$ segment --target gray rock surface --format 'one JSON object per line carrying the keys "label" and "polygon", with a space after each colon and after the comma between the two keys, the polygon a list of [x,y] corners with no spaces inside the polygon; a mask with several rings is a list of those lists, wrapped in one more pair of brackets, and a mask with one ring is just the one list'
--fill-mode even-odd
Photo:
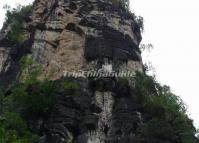
{"label": "gray rock surface", "polygon": [[[81,83],[81,89],[79,89],[79,95],[71,95],[67,92],[61,93],[60,94],[62,98],[52,113],[50,118],[44,122],[45,131],[43,136],[40,141],[40,143],[63,143],[67,142],[82,143],[122,143],[137,142],[139,141],[136,136],[138,127],[143,124],[144,117],[142,116],[143,114],[141,106],[134,101],[132,95],[126,91],[126,96],[122,95],[114,89],[114,84],[120,85],[115,81],[110,80],[112,83],[110,89],[103,91],[92,90],[92,86],[91,81],[86,82],[83,78],[80,83]],[[107,83],[104,84],[107,86]],[[98,84],[98,82],[95,83]]]}
{"label": "gray rock surface", "polygon": [[[28,35],[27,39],[23,44],[25,48],[20,48],[15,45],[11,45],[7,44],[5,31],[9,31],[9,26],[5,26],[1,32],[0,37],[0,85],[6,87],[10,86],[15,82],[19,81],[20,70],[19,63],[22,56],[27,55],[31,55],[37,62],[41,64],[43,69],[41,78],[45,78],[52,69],[54,71],[50,79],[55,80],[59,80],[63,75],[63,71],[94,70],[103,69],[116,71],[121,70],[142,71],[143,69],[141,54],[138,48],[142,38],[139,27],[134,20],[132,14],[124,9],[115,8],[110,1],[96,0],[35,0],[32,13],[29,21],[24,23],[25,33]],[[89,82],[86,78],[82,82],[79,96],[71,96],[69,92],[60,93],[60,95],[63,98],[53,111],[49,119],[40,119],[36,121],[30,121],[30,128],[43,133],[39,143],[122,143],[137,142],[135,135],[137,128],[142,124],[143,120],[142,113],[139,106],[134,102],[129,93],[128,88],[118,85],[111,79],[104,79],[106,88],[101,92],[97,88],[93,90],[93,86],[96,82]]]}

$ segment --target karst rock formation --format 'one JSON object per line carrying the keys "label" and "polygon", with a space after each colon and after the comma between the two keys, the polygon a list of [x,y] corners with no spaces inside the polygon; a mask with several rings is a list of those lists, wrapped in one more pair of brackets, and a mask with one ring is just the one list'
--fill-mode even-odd
{"label": "karst rock formation", "polygon": [[[5,88],[8,89],[18,82],[20,73],[20,59],[24,56],[29,55],[38,63],[42,65],[42,75],[39,77],[44,79],[53,69],[53,73],[48,78],[56,82],[63,78],[64,71],[72,72],[75,71],[104,70],[113,71],[135,71],[144,72],[144,70],[139,46],[142,39],[140,27],[135,19],[135,15],[130,12],[124,7],[115,6],[112,2],[103,0],[35,0],[31,13],[23,18],[23,34],[26,39],[20,47],[9,43],[7,36],[11,27],[5,23],[0,35],[0,85]],[[64,94],[64,98],[55,107],[47,119],[30,119],[30,128],[40,132],[40,143],[141,143],[136,135],[138,127],[148,120],[149,116],[143,112],[141,105],[135,101],[129,88],[117,82],[113,77],[109,78],[103,78],[90,81],[87,77],[75,79],[82,85],[78,90],[78,95],[73,96],[66,92]],[[175,143],[169,140],[154,139],[146,143]],[[102,90],[96,86],[99,82],[103,84]]]}

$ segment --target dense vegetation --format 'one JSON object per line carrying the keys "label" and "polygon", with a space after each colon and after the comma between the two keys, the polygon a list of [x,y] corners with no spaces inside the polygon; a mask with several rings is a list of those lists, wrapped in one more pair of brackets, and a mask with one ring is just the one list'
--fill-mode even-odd
{"label": "dense vegetation", "polygon": [[61,97],[57,93],[65,92],[71,95],[76,95],[80,85],[76,82],[70,79],[63,79],[56,82],[53,82],[46,79],[42,80],[37,79],[41,73],[41,66],[34,61],[30,56],[23,56],[20,61],[21,73],[20,78],[20,82],[9,90],[5,91],[0,90],[0,143],[38,143],[41,132],[40,130],[34,130],[30,128],[31,124],[30,121],[34,122],[40,119],[47,119],[50,117],[51,113]]}
{"label": "dense vegetation", "polygon": [[[54,108],[61,98],[57,93],[67,93],[71,96],[75,96],[80,87],[78,83],[72,80],[67,79],[61,80],[58,82],[46,81],[48,80],[40,81],[35,79],[34,82],[29,82],[30,78],[26,78],[28,79],[22,84],[17,85],[8,92],[4,93],[1,90],[0,97],[0,133],[1,143],[37,143],[40,135],[39,132],[32,131],[29,127],[28,121],[34,118],[34,119],[41,118],[48,119],[50,114]],[[143,107],[143,113],[147,114],[149,119],[142,124],[137,130],[137,136],[142,141],[154,139],[159,139],[166,140],[178,143],[196,143],[196,140],[194,136],[196,132],[192,122],[188,117],[186,113],[186,108],[181,99],[177,96],[173,94],[168,86],[162,86],[158,83],[151,77],[141,73],[137,73],[135,80],[135,85],[131,87],[135,94],[135,100],[140,103]],[[125,85],[129,85],[128,84],[126,79],[121,79],[118,81]]]}
{"label": "dense vegetation", "polygon": [[123,7],[127,9],[129,9],[129,2],[130,4],[129,0],[111,0],[114,5],[117,5]]}
{"label": "dense vegetation", "polygon": [[26,38],[25,37],[23,31],[24,33],[24,27],[23,22],[29,19],[29,17],[28,17],[32,9],[32,5],[24,6],[19,5],[19,6],[16,7],[18,8],[10,9],[7,5],[6,9],[8,9],[6,15],[6,22],[5,24],[10,26],[10,30],[7,36],[8,39],[11,44],[16,45],[18,46],[24,42]]}
{"label": "dense vegetation", "polygon": [[187,115],[186,107],[182,101],[179,97],[173,94],[168,86],[162,86],[151,77],[144,74],[137,73],[137,75],[135,79],[135,85],[134,89],[136,93],[137,99],[143,106],[143,112],[149,115],[150,115],[150,121],[142,125],[138,130],[139,135],[142,140],[147,139],[155,139],[155,138],[172,141],[176,141],[176,140],[180,143],[196,143],[195,135],[196,131],[194,127],[192,122]]}
{"label": "dense vegetation", "polygon": [[135,14],[131,12],[130,7],[130,1],[128,0],[111,0],[113,4],[113,6],[120,7],[118,8],[123,8],[124,10],[130,14],[136,25],[137,27],[138,25],[138,27],[141,31],[142,33],[144,30],[144,21],[143,17],[135,15]]}
{"label": "dense vegetation", "polygon": [[50,117],[51,113],[61,97],[58,96],[57,93],[65,92],[71,95],[75,95],[79,88],[79,84],[69,79],[65,79],[61,80],[57,83],[51,81],[43,80],[45,81],[40,81],[34,76],[30,74],[28,78],[27,77],[23,83],[16,85],[10,90],[6,92],[1,90],[0,95],[0,143],[38,143],[40,135],[40,130],[32,130],[29,123],[31,120],[36,121],[40,119],[47,119]]}

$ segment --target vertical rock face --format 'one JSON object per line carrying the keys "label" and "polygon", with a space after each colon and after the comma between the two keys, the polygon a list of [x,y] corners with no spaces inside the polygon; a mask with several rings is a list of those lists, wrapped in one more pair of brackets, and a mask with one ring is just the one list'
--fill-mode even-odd
{"label": "vertical rock face", "polygon": [[114,68],[124,67],[132,69],[136,67],[131,64],[139,66],[138,67],[140,71],[142,67],[140,53],[138,48],[141,37],[139,29],[128,12],[122,12],[118,10],[114,10],[113,6],[108,2],[91,0],[77,1],[79,0],[69,1],[36,1],[32,18],[33,20],[30,24],[31,28],[36,29],[34,35],[34,42],[32,50],[34,57],[45,65],[47,70],[51,68],[56,69],[55,78],[59,78],[62,74],[62,70],[71,71],[85,69],[90,69],[101,68],[103,64],[111,63]]}
{"label": "vertical rock face", "polygon": [[136,142],[138,143],[138,139],[136,137],[137,132],[137,128],[143,123],[143,113],[139,104],[135,102],[134,98],[130,94],[129,89],[122,87],[122,85],[116,81],[111,79],[105,79],[101,81],[104,87],[103,91],[99,90],[95,85],[99,84],[100,81],[91,81],[83,79],[79,82],[81,83],[81,88],[79,89],[80,95],[76,95],[70,96],[71,93],[64,92],[64,97],[59,103],[53,111],[50,117],[47,121],[43,121],[45,125],[45,131],[43,136],[40,141],[42,143],[56,143],[54,142],[63,143],[67,142],[80,143],[123,143]]}
{"label": "vertical rock face", "polygon": [[[15,83],[16,80],[17,80],[17,76],[19,74],[19,69],[21,68],[19,66],[18,60],[20,60],[18,59],[20,57],[19,55],[20,55],[20,53],[19,54],[17,50],[16,47],[3,47],[3,44],[2,47],[0,46],[0,70],[1,72],[0,72],[0,85],[1,87],[8,87],[12,85],[12,83]],[[19,57],[16,56],[18,55]],[[17,54],[17,55],[14,54]],[[1,44],[1,43],[0,44]],[[13,48],[13,49],[12,49]]]}
{"label": "vertical rock face", "polygon": [[[31,44],[29,48],[33,57],[44,66],[44,69],[46,73],[50,70],[54,70],[53,79],[58,79],[63,75],[63,71],[76,71],[84,69],[99,69],[105,64],[111,64],[114,70],[124,69],[137,70],[142,70],[142,65],[140,53],[138,47],[141,40],[140,29],[133,19],[133,15],[126,11],[114,7],[109,1],[107,2],[100,0],[85,0],[81,1],[75,0],[36,0],[34,3],[32,15],[30,16],[31,20],[27,22],[26,26],[27,32],[30,38]],[[6,59],[6,55],[2,61],[2,63]],[[4,54],[2,50],[1,55]]]}
{"label": "vertical rock face", "polygon": [[[140,30],[134,19],[133,15],[124,9],[116,7],[109,1],[99,0],[35,0],[33,7],[33,11],[29,18],[24,24],[28,40],[24,44],[28,44],[28,49],[20,49],[6,44],[6,32],[9,28],[5,28],[1,31],[0,42],[0,85],[10,85],[13,81],[17,81],[17,76],[20,72],[19,61],[22,56],[29,54],[39,63],[43,65],[43,74],[44,78],[52,69],[54,72],[50,78],[54,80],[60,79],[63,75],[63,71],[94,70],[104,69],[110,71],[128,70],[133,71],[142,71],[142,65],[141,54],[138,47],[141,40]],[[142,114],[139,105],[135,104],[132,98],[128,96],[129,92],[127,88],[117,85],[117,81],[110,79],[106,79],[105,84],[106,88],[102,91],[91,87],[93,83],[84,78],[81,88],[81,96],[68,96],[61,101],[52,112],[51,117],[45,121],[42,121],[45,129],[40,129],[43,135],[40,141],[42,143],[64,143],[68,142],[81,143],[123,143],[136,142],[135,134],[137,128],[142,122]]]}

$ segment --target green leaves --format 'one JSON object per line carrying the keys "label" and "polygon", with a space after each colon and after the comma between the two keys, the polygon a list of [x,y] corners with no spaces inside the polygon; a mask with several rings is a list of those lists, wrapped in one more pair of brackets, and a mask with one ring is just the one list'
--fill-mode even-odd
{"label": "green leaves", "polygon": [[143,124],[138,130],[141,137],[142,138],[154,138],[167,139],[169,140],[178,138],[184,142],[182,143],[195,143],[195,138],[194,136],[196,132],[195,128],[194,128],[192,120],[190,120],[186,113],[186,107],[183,102],[179,97],[172,93],[169,87],[160,85],[159,83],[154,80],[154,78],[141,73],[137,73],[137,75],[135,79],[136,80],[134,90],[135,90],[138,97],[141,96],[141,102],[143,106],[143,111],[147,114],[151,116],[151,120],[150,121]]}
{"label": "green leaves", "polygon": [[11,96],[13,100],[13,104],[24,114],[28,116],[32,115],[39,116],[47,116],[56,103],[57,99],[55,93],[55,89],[53,83],[49,81],[46,81],[40,82],[39,81],[33,85],[31,84],[27,85],[27,84],[20,86],[17,87],[12,90]]}
{"label": "green leaves", "polygon": [[25,56],[21,58],[20,63],[21,70],[22,74],[21,72],[21,77],[25,79],[22,79],[22,82],[23,80],[25,84],[33,84],[37,82],[37,79],[41,73],[42,66],[41,65],[36,63],[32,58],[31,56]]}
{"label": "green leaves", "polygon": [[76,82],[68,80],[63,80],[60,85],[60,88],[64,90],[78,90],[80,87],[80,85]]}
{"label": "green leaves", "polygon": [[8,38],[11,43],[14,44],[20,45],[21,44],[25,41],[25,38],[23,34],[23,26],[22,22],[18,21],[15,21],[15,22],[11,24],[11,29],[8,33]]}
{"label": "green leaves", "polygon": [[[19,109],[21,109],[20,106],[21,106],[18,102],[16,105],[16,100],[19,96],[16,95],[24,96],[24,90],[19,88],[14,91],[15,93],[16,94],[12,96],[14,97],[5,97],[3,94],[2,104],[3,106],[2,111],[0,115],[0,143],[29,143],[31,138],[33,135],[29,130],[25,121],[20,115]],[[29,136],[26,135],[29,134]],[[33,143],[32,141],[31,143]]]}
{"label": "green leaves", "polygon": [[31,118],[44,118],[49,116],[52,110],[57,102],[56,91],[53,82],[49,81],[37,81],[37,83],[33,84],[24,84],[16,85],[14,88],[10,89],[10,90],[9,94],[5,96],[3,92],[0,95],[0,99],[2,110],[0,116],[0,143],[38,143],[39,137],[36,133],[31,132],[26,121]]}
{"label": "green leaves", "polygon": [[12,23],[16,21],[20,22],[24,21],[25,18],[30,14],[32,9],[32,5],[23,6],[19,5],[18,4],[17,8],[15,8],[11,10],[10,9],[9,7],[6,14],[6,21],[8,24]]}
{"label": "green leaves", "polygon": [[19,5],[18,7],[11,10],[8,9],[6,15],[6,24],[10,25],[10,31],[8,33],[7,37],[11,44],[19,46],[26,40],[26,37],[24,35],[24,27],[23,23],[27,18],[31,11],[32,7],[31,5],[25,6],[23,6]]}
{"label": "green leaves", "polygon": [[25,56],[21,58],[20,62],[20,66],[22,70],[29,68],[30,68],[30,66],[34,63],[32,58],[29,56]]}
{"label": "green leaves", "polygon": [[144,18],[140,16],[135,16],[134,20],[138,27],[139,27],[142,33],[144,30]]}
{"label": "green leaves", "polygon": [[167,139],[174,138],[173,135],[174,137],[174,132],[171,125],[167,122],[163,121],[165,120],[161,120],[159,119],[155,118],[153,119],[147,123],[145,124],[140,128],[139,128],[138,132],[140,132],[141,136],[147,138],[154,138]]}
{"label": "green leaves", "polygon": [[129,2],[130,4],[129,0],[111,0],[114,5],[123,7],[127,9],[128,11],[129,9]]}
{"label": "green leaves", "polygon": [[134,87],[133,87],[136,94],[137,102],[142,103],[142,105],[145,101],[146,100],[147,100],[149,96],[157,95],[157,93],[155,85],[156,85],[155,82],[154,78],[150,76],[148,76],[144,74],[137,72],[136,75],[135,79],[135,83]]}
{"label": "green leaves", "polygon": [[0,143],[37,143],[39,138],[37,135],[30,132],[25,121],[21,117],[20,115],[15,112],[6,111],[2,116],[2,118],[0,120]]}
{"label": "green leaves", "polygon": [[135,24],[135,29],[133,30],[138,30],[142,32],[144,32],[144,18],[141,16],[137,16],[133,13],[131,13],[129,6],[130,5],[130,1],[128,0],[111,0],[111,1],[114,7],[115,6],[119,8],[122,8],[131,15],[132,19],[133,20]]}

